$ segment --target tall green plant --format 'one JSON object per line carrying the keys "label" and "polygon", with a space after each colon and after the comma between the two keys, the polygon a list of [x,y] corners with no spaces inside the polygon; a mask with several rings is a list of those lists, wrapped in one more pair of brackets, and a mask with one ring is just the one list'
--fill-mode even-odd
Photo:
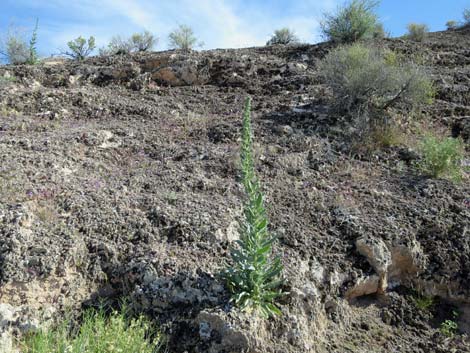
{"label": "tall green plant", "polygon": [[36,19],[36,23],[29,44],[29,58],[27,62],[29,64],[33,65],[37,63],[38,61],[38,57],[36,45],[37,45],[37,39],[38,23],[38,19]]}
{"label": "tall green plant", "polygon": [[231,250],[233,265],[224,271],[228,286],[232,293],[232,301],[243,310],[250,311],[257,310],[265,317],[267,317],[281,313],[278,307],[274,304],[274,300],[282,295],[281,286],[283,282],[280,275],[283,268],[279,257],[272,258],[272,246],[276,238],[270,235],[267,229],[268,221],[264,203],[264,197],[255,171],[252,146],[253,140],[251,124],[251,100],[247,98],[243,118],[241,161],[243,184],[247,195],[247,199],[244,205],[244,218],[239,224],[240,238],[237,242],[238,247]]}

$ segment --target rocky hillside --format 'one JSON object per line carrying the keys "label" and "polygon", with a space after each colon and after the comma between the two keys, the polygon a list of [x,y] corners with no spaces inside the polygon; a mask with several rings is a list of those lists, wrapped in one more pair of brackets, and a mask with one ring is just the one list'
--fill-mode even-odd
{"label": "rocky hillside", "polygon": [[[317,70],[318,61],[333,47],[329,43],[310,46],[288,46],[182,53],[168,52],[89,59],[82,63],[50,59],[38,66],[2,66],[0,74],[0,351],[7,353],[14,337],[57,320],[70,308],[78,313],[80,309],[103,301],[111,303],[126,297],[135,311],[149,314],[168,337],[168,352],[470,352],[470,252],[470,186],[468,175],[461,184],[424,177],[415,166],[420,156],[412,146],[397,146],[362,156],[348,153],[343,128],[331,116],[328,103],[331,93]],[[253,99],[256,164],[266,195],[271,231],[279,237],[275,251],[282,256],[288,294],[280,304],[283,316],[266,321],[239,312],[229,304],[229,294],[217,274],[229,259],[229,246],[237,237],[237,223],[243,198],[238,161],[242,103],[249,94]],[[418,123],[470,141],[470,29],[433,33],[424,44],[397,39],[385,40],[382,44],[402,53],[422,57],[437,88],[437,99],[416,118]],[[458,322],[458,334],[448,338],[439,331],[445,319]],[[376,294],[384,279],[385,294]]]}

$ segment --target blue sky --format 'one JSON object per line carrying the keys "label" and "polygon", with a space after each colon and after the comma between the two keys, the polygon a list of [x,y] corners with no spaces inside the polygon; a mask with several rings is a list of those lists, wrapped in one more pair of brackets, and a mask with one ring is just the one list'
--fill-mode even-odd
{"label": "blue sky", "polygon": [[[4,33],[10,24],[29,30],[34,26],[35,18],[39,18],[39,52],[46,56],[64,49],[67,41],[81,35],[86,36],[95,35],[99,46],[103,46],[115,34],[126,35],[147,29],[155,33],[160,39],[157,49],[167,49],[167,34],[179,24],[187,24],[192,26],[199,38],[206,43],[204,48],[224,48],[263,45],[275,28],[288,27],[294,30],[303,41],[313,43],[321,40],[318,23],[324,12],[333,10],[345,0],[154,0],[1,0],[0,15],[0,30]],[[404,33],[408,22],[426,23],[434,31],[444,29],[446,21],[452,19],[461,20],[463,8],[470,8],[470,0],[383,0],[378,11],[386,29],[396,36]]]}

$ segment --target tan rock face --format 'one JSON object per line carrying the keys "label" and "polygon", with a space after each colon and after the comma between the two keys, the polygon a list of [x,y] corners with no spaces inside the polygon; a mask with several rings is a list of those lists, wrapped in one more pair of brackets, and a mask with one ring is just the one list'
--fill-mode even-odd
{"label": "tan rock face", "polygon": [[[362,237],[356,241],[356,247],[358,252],[365,257],[377,273],[379,277],[377,285],[377,293],[384,293],[388,286],[387,279],[388,269],[392,262],[391,253],[385,243],[381,239],[369,237]],[[369,281],[370,283],[368,287],[375,281]],[[366,288],[369,292],[371,288]]]}

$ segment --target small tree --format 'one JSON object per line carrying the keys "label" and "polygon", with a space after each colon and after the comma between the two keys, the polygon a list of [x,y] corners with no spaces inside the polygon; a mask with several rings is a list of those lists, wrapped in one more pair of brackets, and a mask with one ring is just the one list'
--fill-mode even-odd
{"label": "small tree", "polygon": [[285,45],[294,44],[299,42],[299,40],[295,33],[288,28],[281,28],[283,29],[276,30],[269,41],[265,44],[268,45]]}
{"label": "small tree", "polygon": [[189,51],[193,49],[196,45],[198,40],[193,31],[191,27],[184,25],[180,25],[178,29],[175,30],[169,34],[169,42],[170,48],[183,50],[184,51]]}
{"label": "small tree", "polygon": [[371,0],[351,0],[349,3],[339,8],[335,13],[329,14],[325,14],[325,19],[320,23],[323,34],[328,40],[344,43],[351,43],[364,38],[372,38],[377,27],[378,23],[378,18],[375,12],[375,10],[379,3],[379,1]]}
{"label": "small tree", "polygon": [[407,37],[412,40],[414,41],[421,42],[426,38],[429,31],[429,29],[427,25],[423,24],[410,23],[407,27],[408,31]]}
{"label": "small tree", "polygon": [[457,21],[453,20],[450,20],[446,22],[446,26],[448,30],[454,30],[458,28],[458,26],[459,26]]}
{"label": "small tree", "polygon": [[142,33],[135,33],[130,37],[129,42],[130,40],[131,51],[142,52],[144,52],[152,50],[157,43],[158,39],[151,33],[149,31],[145,31]]}
{"label": "small tree", "polygon": [[70,56],[72,59],[80,61],[83,60],[91,54],[96,47],[95,40],[94,36],[90,36],[88,40],[80,36],[80,37],[68,42],[67,44],[70,50],[63,54]]}

